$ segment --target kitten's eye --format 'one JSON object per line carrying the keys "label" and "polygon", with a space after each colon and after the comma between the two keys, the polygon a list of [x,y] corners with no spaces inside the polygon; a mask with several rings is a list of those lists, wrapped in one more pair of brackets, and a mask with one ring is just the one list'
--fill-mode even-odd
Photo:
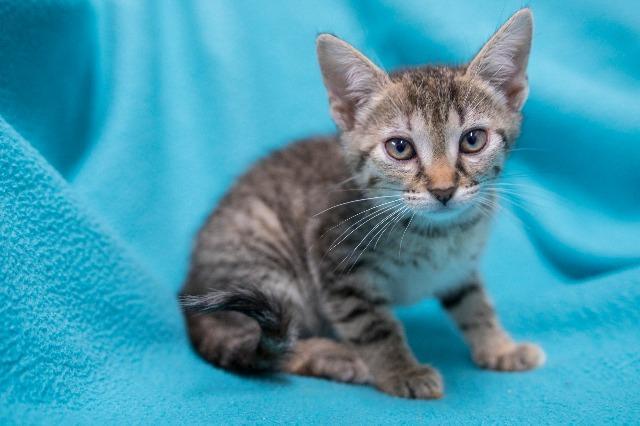
{"label": "kitten's eye", "polygon": [[480,129],[474,129],[462,135],[460,142],[460,150],[462,153],[471,154],[476,153],[483,149],[487,142],[487,131]]}
{"label": "kitten's eye", "polygon": [[415,157],[416,153],[412,143],[405,139],[399,138],[392,138],[385,142],[385,148],[388,154],[392,157],[398,160],[409,160]]}

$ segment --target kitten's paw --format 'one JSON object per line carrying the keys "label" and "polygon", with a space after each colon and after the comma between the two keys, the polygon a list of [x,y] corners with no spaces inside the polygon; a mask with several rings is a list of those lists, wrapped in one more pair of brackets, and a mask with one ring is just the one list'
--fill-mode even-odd
{"label": "kitten's paw", "polygon": [[441,398],[443,394],[443,381],[438,371],[428,366],[418,366],[407,370],[391,374],[376,381],[376,386],[384,392],[399,397],[415,399],[434,399]]}
{"label": "kitten's paw", "polygon": [[319,377],[341,382],[363,384],[369,382],[369,371],[367,367],[360,358],[347,356],[333,355],[322,356],[310,358],[304,365],[290,367],[288,371],[298,374]]}
{"label": "kitten's paw", "polygon": [[357,357],[342,357],[338,356],[334,357],[330,357],[323,358],[316,358],[310,366],[312,371],[311,375],[322,377],[341,382],[350,383],[356,383],[363,384],[369,382],[369,371],[367,367],[361,359]]}
{"label": "kitten's paw", "polygon": [[479,351],[474,354],[473,358],[476,364],[483,368],[500,371],[523,371],[533,369],[543,364],[545,360],[545,353],[538,345],[531,343],[523,343],[521,344],[515,344],[511,345],[505,349],[497,350],[488,349]]}
{"label": "kitten's paw", "polygon": [[327,339],[313,338],[298,342],[293,354],[283,367],[284,371],[294,374],[319,377],[341,382],[364,384],[370,381],[369,369],[356,352],[339,343]]}

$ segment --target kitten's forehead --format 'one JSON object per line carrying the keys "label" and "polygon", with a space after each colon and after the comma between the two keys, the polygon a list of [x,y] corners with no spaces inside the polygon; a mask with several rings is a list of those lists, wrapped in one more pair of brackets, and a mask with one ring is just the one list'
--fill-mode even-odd
{"label": "kitten's forehead", "polygon": [[422,67],[398,72],[391,74],[392,81],[397,84],[398,90],[405,98],[405,107],[409,109],[406,113],[410,113],[419,108],[430,115],[425,118],[434,124],[447,118],[449,109],[455,101],[459,87],[455,77],[463,76],[459,68],[443,67]]}
{"label": "kitten's forehead", "polygon": [[445,125],[450,116],[450,111],[454,110],[462,125],[468,114],[497,114],[502,112],[498,93],[480,82],[465,75],[465,68],[445,67],[431,67],[427,66],[393,73],[391,77],[396,86],[393,95],[402,97],[403,114],[412,115],[416,110],[420,110],[424,113],[424,117],[430,127],[440,127]]}
{"label": "kitten's forehead", "polygon": [[446,146],[436,142],[445,140],[452,126],[463,127],[486,124],[487,119],[511,119],[510,114],[502,104],[500,94],[482,82],[465,75],[465,68],[427,66],[400,71],[391,74],[391,85],[387,88],[385,96],[371,112],[368,122],[377,124],[379,128],[396,126],[398,122],[406,123],[407,130],[411,131],[422,120],[423,126],[427,128],[433,145],[435,155],[444,154]]}

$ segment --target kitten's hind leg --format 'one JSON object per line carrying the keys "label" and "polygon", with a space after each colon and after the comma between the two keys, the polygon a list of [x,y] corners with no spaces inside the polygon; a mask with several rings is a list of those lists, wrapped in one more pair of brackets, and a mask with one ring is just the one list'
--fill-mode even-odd
{"label": "kitten's hind leg", "polygon": [[340,382],[355,383],[366,383],[370,381],[368,368],[355,351],[344,344],[325,338],[309,338],[297,342],[290,357],[283,368],[287,372],[300,375],[320,377]]}

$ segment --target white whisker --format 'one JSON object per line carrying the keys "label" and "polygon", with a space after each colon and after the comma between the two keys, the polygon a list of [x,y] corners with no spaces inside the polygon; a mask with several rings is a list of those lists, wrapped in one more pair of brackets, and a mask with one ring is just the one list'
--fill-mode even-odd
{"label": "white whisker", "polygon": [[335,225],[327,229],[319,238],[323,238],[327,233],[336,228],[349,221],[350,220],[371,210],[376,210],[383,206],[393,203],[397,203],[397,200],[392,200],[394,201],[389,201],[366,209],[347,218]]}
{"label": "white whisker", "polygon": [[[410,208],[405,206],[396,219],[393,220],[393,224],[387,235],[387,241],[389,237],[393,234],[393,231],[397,225],[401,220],[406,212],[410,211]],[[379,237],[374,246],[374,250],[375,250],[377,246],[380,239],[380,237]]]}
{"label": "white whisker", "polygon": [[349,255],[344,258],[337,266],[336,269],[342,265],[342,264],[353,256],[357,250],[372,232],[376,230],[379,226],[387,220],[387,219],[395,214],[395,211],[393,211],[379,221],[371,230],[369,230],[352,251]]}
{"label": "white whisker", "polygon": [[[352,234],[366,223],[390,210],[396,209],[396,206],[392,204],[377,212],[372,213],[361,219],[346,230],[336,238],[330,247],[327,251],[327,253],[334,249],[344,241]],[[351,229],[353,228],[350,232],[341,239],[340,238]],[[395,203],[401,202],[401,200],[396,200]],[[340,241],[336,240],[340,239]],[[354,228],[352,227],[357,226]]]}
{"label": "white whisker", "polygon": [[[362,255],[366,252],[368,248],[376,237],[380,235],[392,222],[395,217],[398,213],[404,207],[400,207],[393,212],[382,220],[379,225],[386,223],[380,229],[379,231],[374,234],[366,245],[361,251],[349,269],[350,272],[354,266],[355,266]],[[366,237],[362,241],[363,243],[366,238]],[[354,251],[355,253],[355,248]]]}
{"label": "white whisker", "polygon": [[398,197],[397,195],[389,195],[385,196],[369,197],[356,200],[353,200],[345,202],[335,205],[315,214],[311,217],[315,217],[336,208],[341,206],[358,202],[362,202],[372,200],[386,198],[393,198],[402,199],[402,197]]}
{"label": "white whisker", "polygon": [[399,247],[398,256],[400,256],[402,248],[403,241],[406,233],[414,218],[416,214],[416,212],[414,211],[408,223],[403,232],[400,242]]}

